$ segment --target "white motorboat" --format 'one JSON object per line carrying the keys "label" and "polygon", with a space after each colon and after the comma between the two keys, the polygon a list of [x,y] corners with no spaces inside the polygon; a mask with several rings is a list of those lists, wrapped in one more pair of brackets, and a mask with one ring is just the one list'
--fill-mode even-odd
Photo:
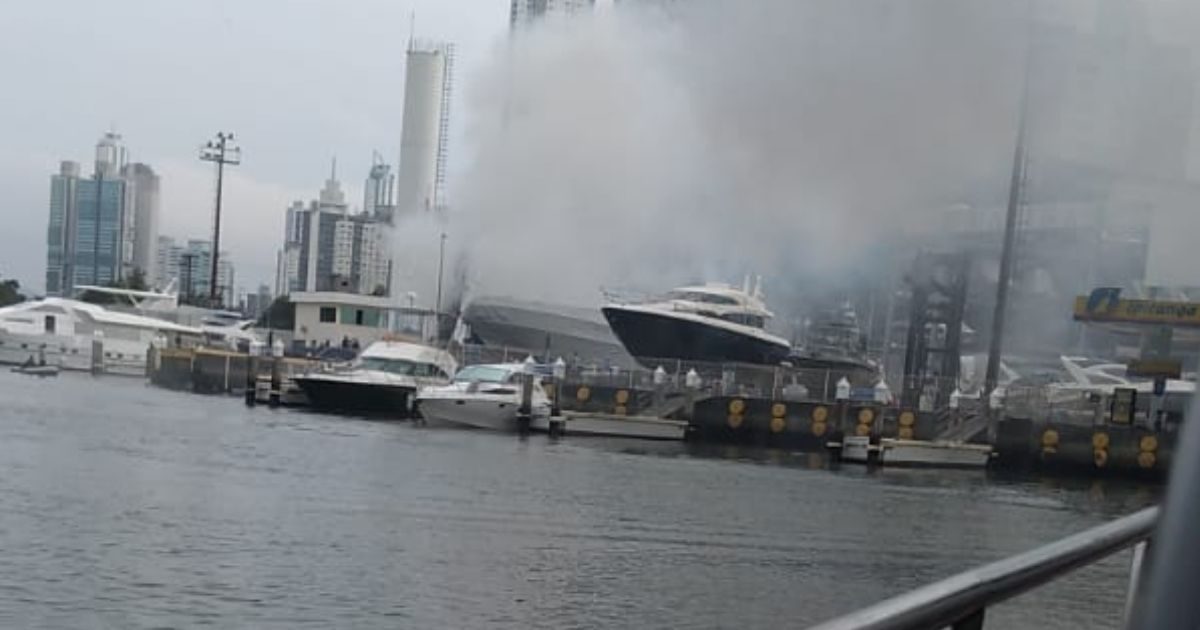
{"label": "white motorboat", "polygon": [[304,393],[312,407],[323,410],[360,414],[382,415],[399,418],[412,417],[414,395],[419,388],[447,384],[455,371],[456,362],[450,354],[442,350],[418,343],[405,341],[379,341],[368,346],[352,364],[292,377],[294,381]]}
{"label": "white motorboat", "polygon": [[765,331],[766,322],[774,315],[765,307],[759,286],[751,293],[748,288],[740,290],[724,284],[711,283],[701,286],[682,287],[671,292],[664,299],[635,304],[612,303],[603,307],[602,311],[613,331],[631,355],[639,359],[668,359],[722,363],[733,362],[774,365],[787,360],[792,349],[788,340]]}
{"label": "white motorboat", "polygon": [[92,371],[131,376],[144,376],[148,350],[152,343],[182,346],[200,344],[205,336],[201,328],[183,326],[155,318],[113,311],[97,305],[69,299],[52,297],[0,308],[0,363],[22,364],[32,357],[44,356],[48,363],[69,370]]}
{"label": "white motorboat", "polygon": [[[448,424],[503,431],[516,431],[521,402],[523,382],[527,371],[523,364],[483,364],[465,367],[456,374],[452,383],[446,386],[425,388],[417,395],[417,407],[422,418],[431,423]],[[548,418],[552,406],[537,376],[533,375],[534,380],[531,399],[531,414],[535,420]]]}

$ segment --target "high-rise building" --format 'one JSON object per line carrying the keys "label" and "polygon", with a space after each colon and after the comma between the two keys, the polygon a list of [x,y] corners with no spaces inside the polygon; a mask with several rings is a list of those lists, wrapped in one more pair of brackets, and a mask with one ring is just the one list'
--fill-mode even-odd
{"label": "high-rise building", "polygon": [[444,205],[444,190],[453,66],[453,45],[420,43],[412,41],[407,52],[404,105],[399,166],[396,190],[396,211],[401,214],[437,209]]}
{"label": "high-rise building", "polygon": [[[276,295],[284,295],[296,291],[336,291],[380,295],[388,294],[390,271],[384,217],[389,205],[375,205],[372,212],[349,215],[339,181],[334,172],[325,183],[318,200],[310,202],[307,208],[295,201],[289,208],[283,248],[278,252],[275,285]],[[390,179],[387,170],[372,167],[372,176],[383,175],[373,180],[380,183],[376,200],[388,202],[386,184]]]}
{"label": "high-rise building", "polygon": [[77,216],[77,190],[80,179],[78,162],[62,161],[58,175],[52,176],[49,209],[49,220],[47,234],[47,265],[45,283],[47,295],[67,295],[74,283],[73,266]]}
{"label": "high-rise building", "polygon": [[368,215],[380,221],[387,223],[391,222],[394,209],[394,192],[395,180],[391,172],[391,167],[382,160],[382,156],[375,152],[372,159],[372,165],[364,184],[364,195],[363,212]]}
{"label": "high-rise building", "polygon": [[121,173],[127,185],[127,206],[132,221],[127,221],[128,229],[132,231],[132,240],[131,262],[132,268],[140,270],[148,283],[156,277],[155,256],[158,234],[158,220],[160,207],[159,178],[150,166],[142,163],[133,163],[124,167]]}
{"label": "high-rise building", "polygon": [[102,285],[124,280],[133,268],[140,268],[148,281],[155,277],[154,265],[159,203],[159,179],[147,164],[126,164],[127,154],[120,135],[109,131],[96,143],[93,175],[86,179],[81,176],[79,164],[72,161],[61,162],[59,174],[52,176],[47,237],[46,289],[49,295],[71,295],[75,286],[95,284]]}
{"label": "high-rise building", "polygon": [[593,10],[596,0],[511,0],[510,11],[510,24],[514,28],[524,24],[528,24],[536,20],[548,17],[569,16],[576,13]]}

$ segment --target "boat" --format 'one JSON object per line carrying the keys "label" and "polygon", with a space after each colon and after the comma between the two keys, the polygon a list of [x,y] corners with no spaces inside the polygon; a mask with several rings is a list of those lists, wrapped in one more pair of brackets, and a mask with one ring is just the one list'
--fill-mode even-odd
{"label": "boat", "polygon": [[415,342],[392,340],[372,342],[354,362],[294,376],[293,381],[303,392],[310,406],[319,410],[368,415],[381,415],[398,418],[412,417],[414,395],[420,387],[447,384],[457,365],[452,356],[445,351]]}
{"label": "boat", "polygon": [[239,312],[199,307],[180,303],[173,282],[163,291],[148,291],[89,285],[79,285],[74,288],[74,293],[81,301],[102,305],[106,310],[154,318],[185,326],[202,329],[207,346],[227,347],[235,351],[247,352],[252,344],[262,340],[251,330],[257,321],[243,317]]}
{"label": "boat", "polygon": [[766,322],[773,316],[763,302],[760,286],[751,292],[746,288],[740,290],[725,284],[711,283],[705,285],[676,288],[661,299],[638,303],[609,303],[601,309],[612,330],[630,354],[646,367],[651,367],[663,359],[717,363],[742,363],[776,365],[787,360],[793,349],[788,340],[765,331]]}
{"label": "boat", "polygon": [[534,379],[531,397],[531,419],[544,420],[550,416],[551,403],[541,385],[540,377],[526,369],[525,364],[509,363],[505,364],[482,364],[465,367],[456,374],[452,383],[444,386],[425,388],[417,395],[417,405],[421,416],[426,422],[502,431],[515,431],[518,427],[518,417],[522,400],[522,388],[527,374]]}
{"label": "boat", "polygon": [[593,362],[624,367],[633,367],[636,363],[613,333],[598,305],[590,307],[566,305],[493,296],[482,296],[469,300],[462,314],[462,321],[469,329],[469,338],[486,347],[511,351],[511,357],[522,357],[529,354],[547,357],[562,357],[570,363]]}
{"label": "boat", "polygon": [[880,440],[879,453],[880,463],[886,466],[917,466],[940,467],[978,468],[986,467],[992,455],[992,447],[988,445],[949,441],[931,441],[884,438]]}
{"label": "boat", "polygon": [[43,354],[48,362],[63,369],[132,376],[144,376],[148,351],[152,344],[182,346],[202,344],[206,335],[201,328],[184,326],[156,318],[114,311],[98,305],[65,298],[48,297],[0,308],[0,363],[21,365],[31,357]]}
{"label": "boat", "polygon": [[848,302],[838,307],[821,312],[805,326],[803,343],[790,354],[787,360],[790,364],[808,369],[820,369],[873,374],[878,371],[878,366],[865,356],[866,340],[858,324],[857,314]]}
{"label": "boat", "polygon": [[31,366],[19,366],[11,369],[12,372],[26,375],[42,377],[50,377],[57,376],[60,370],[58,366],[52,365],[33,365]]}

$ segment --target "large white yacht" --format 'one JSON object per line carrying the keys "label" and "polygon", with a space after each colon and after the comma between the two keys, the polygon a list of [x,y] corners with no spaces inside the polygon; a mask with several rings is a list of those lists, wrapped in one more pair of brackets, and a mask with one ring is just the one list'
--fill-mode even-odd
{"label": "large white yacht", "polygon": [[[523,380],[527,371],[524,364],[482,364],[465,367],[457,373],[449,385],[422,389],[417,396],[417,407],[422,419],[437,424],[450,424],[491,430],[510,431],[516,430],[522,395]],[[534,419],[550,417],[551,403],[535,374],[531,402],[531,414]]]}
{"label": "large white yacht", "polygon": [[663,299],[634,304],[614,303],[603,306],[602,311],[613,331],[631,355],[639,359],[671,359],[720,363],[731,362],[762,364],[777,364],[787,359],[792,347],[788,340],[765,331],[765,325],[772,315],[763,302],[760,286],[751,292],[748,287],[740,290],[725,284],[710,283],[705,285],[684,287],[673,290]]}
{"label": "large white yacht", "polygon": [[193,345],[201,343],[205,336],[204,330],[198,327],[184,326],[156,318],[110,310],[98,305],[62,298],[49,297],[0,308],[0,363],[20,364],[32,356],[44,355],[48,364],[57,365],[65,369],[139,376],[144,376],[148,350],[152,342],[167,345]]}
{"label": "large white yacht", "polygon": [[450,354],[442,350],[414,342],[388,340],[370,344],[353,363],[295,377],[294,381],[303,391],[312,407],[322,410],[403,418],[411,417],[414,394],[422,387],[447,384],[458,365]]}

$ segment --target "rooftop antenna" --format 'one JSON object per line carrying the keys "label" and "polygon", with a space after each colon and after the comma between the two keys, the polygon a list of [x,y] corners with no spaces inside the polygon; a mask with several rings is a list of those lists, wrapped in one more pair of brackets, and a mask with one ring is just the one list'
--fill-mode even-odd
{"label": "rooftop antenna", "polygon": [[331,157],[331,172],[330,181],[336,181],[336,169],[337,163],[336,156]]}
{"label": "rooftop antenna", "polygon": [[410,35],[408,45],[408,51],[413,51],[415,47],[415,8],[410,13]]}

